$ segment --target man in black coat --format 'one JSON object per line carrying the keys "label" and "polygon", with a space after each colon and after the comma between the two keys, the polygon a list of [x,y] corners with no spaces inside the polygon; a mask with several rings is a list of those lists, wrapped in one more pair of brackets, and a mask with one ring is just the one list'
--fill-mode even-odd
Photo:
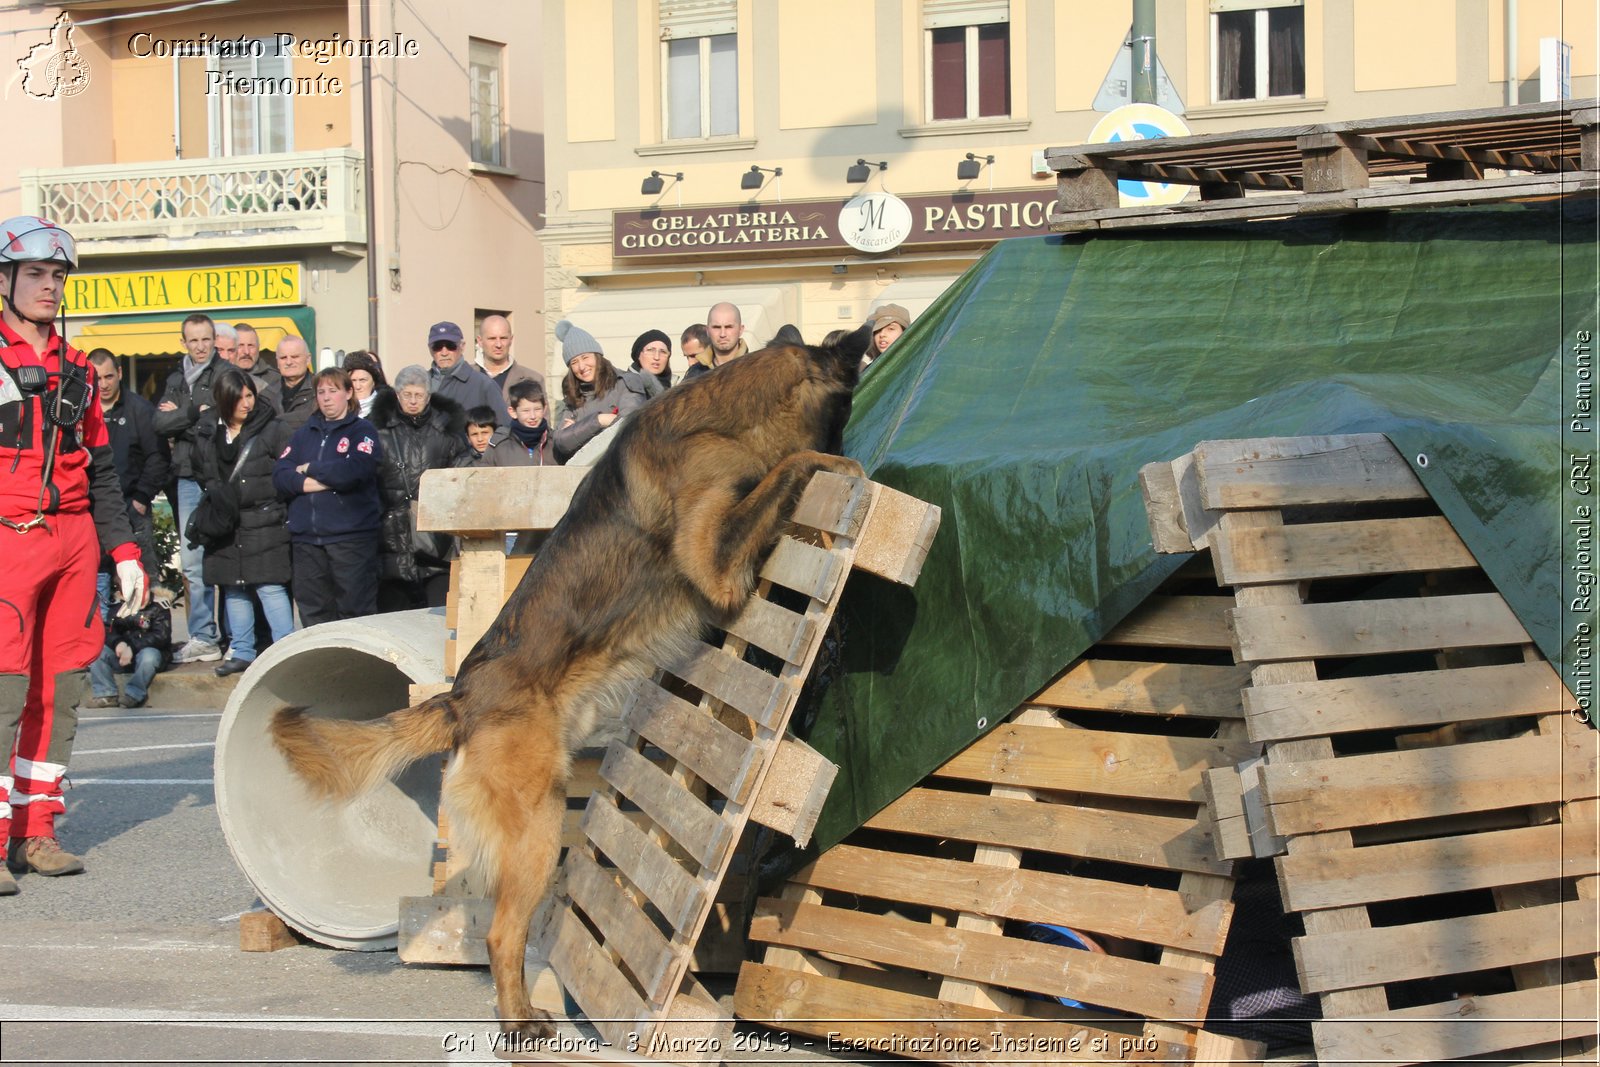
{"label": "man in black coat", "polygon": [[121,372],[112,353],[102,347],[88,354],[95,373],[101,410],[109,434],[114,463],[146,574],[154,581],[161,572],[160,561],[155,551],[153,522],[151,514],[152,501],[166,486],[171,470],[168,448],[155,429],[155,408],[141,396],[123,389]]}

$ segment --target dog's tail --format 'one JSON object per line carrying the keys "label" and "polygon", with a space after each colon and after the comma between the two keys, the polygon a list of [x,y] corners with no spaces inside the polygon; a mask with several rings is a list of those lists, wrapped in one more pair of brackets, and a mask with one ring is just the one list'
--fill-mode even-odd
{"label": "dog's tail", "polygon": [[269,727],[274,742],[299,777],[322,799],[344,800],[371,789],[419,758],[448,750],[457,744],[456,727],[459,717],[448,695],[439,695],[411,707],[368,722],[308,717],[304,708],[285,708],[275,713]]}

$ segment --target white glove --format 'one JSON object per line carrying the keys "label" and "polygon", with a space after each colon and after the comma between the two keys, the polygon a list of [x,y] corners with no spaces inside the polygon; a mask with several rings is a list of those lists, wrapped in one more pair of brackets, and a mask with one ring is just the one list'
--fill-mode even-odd
{"label": "white glove", "polygon": [[148,583],[146,575],[140,563],[132,559],[116,563],[116,572],[122,604],[117,613],[117,617],[129,617],[144,609],[148,600]]}

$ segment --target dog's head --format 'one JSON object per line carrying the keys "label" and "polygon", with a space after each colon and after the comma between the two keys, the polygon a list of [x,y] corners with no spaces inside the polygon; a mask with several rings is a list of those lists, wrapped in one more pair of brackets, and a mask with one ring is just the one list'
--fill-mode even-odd
{"label": "dog's head", "polygon": [[871,342],[870,321],[839,340],[836,344],[809,348],[813,361],[827,377],[848,389],[853,389],[858,379],[861,361]]}

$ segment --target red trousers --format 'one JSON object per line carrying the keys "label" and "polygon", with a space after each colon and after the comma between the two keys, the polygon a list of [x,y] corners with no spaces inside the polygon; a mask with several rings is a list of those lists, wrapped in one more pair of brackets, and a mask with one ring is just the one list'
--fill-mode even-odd
{"label": "red trousers", "polygon": [[96,658],[105,638],[97,604],[96,579],[100,550],[94,522],[87,512],[49,516],[47,525],[22,533],[0,525],[0,742],[10,742],[10,766],[0,773],[0,837],[54,836],[54,817],[65,810],[61,786],[74,742],[77,722],[76,704],[83,691],[83,670]]}

